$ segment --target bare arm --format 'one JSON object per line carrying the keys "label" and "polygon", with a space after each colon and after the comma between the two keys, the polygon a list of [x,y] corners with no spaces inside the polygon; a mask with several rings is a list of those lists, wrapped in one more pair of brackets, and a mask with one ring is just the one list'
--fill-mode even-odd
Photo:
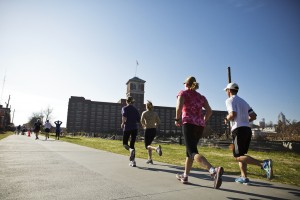
{"label": "bare arm", "polygon": [[177,100],[176,111],[176,117],[177,121],[176,119],[175,124],[176,126],[180,126],[179,119],[181,119],[182,112],[182,108],[184,103],[184,98],[182,96],[178,96]]}
{"label": "bare arm", "polygon": [[126,117],[122,116],[122,121],[121,128],[124,128],[125,123],[127,119]]}
{"label": "bare arm", "polygon": [[204,117],[205,123],[208,121],[212,114],[212,110],[207,100],[206,101],[204,105],[204,107],[206,112]]}
{"label": "bare arm", "polygon": [[146,128],[145,119],[144,114],[143,112],[141,118],[140,122],[143,128]]}
{"label": "bare arm", "polygon": [[229,113],[228,114],[225,119],[227,121],[233,121],[237,114],[237,113],[233,111]]}
{"label": "bare arm", "polygon": [[249,116],[249,122],[251,122],[255,120],[256,120],[257,115],[254,111],[250,113]]}

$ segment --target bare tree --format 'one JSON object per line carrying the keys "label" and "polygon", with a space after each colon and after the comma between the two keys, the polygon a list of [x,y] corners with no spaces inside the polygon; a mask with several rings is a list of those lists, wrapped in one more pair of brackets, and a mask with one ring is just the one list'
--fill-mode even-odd
{"label": "bare tree", "polygon": [[49,105],[45,110],[42,111],[44,115],[46,118],[46,120],[50,120],[51,119],[51,115],[53,111],[53,107],[52,109]]}

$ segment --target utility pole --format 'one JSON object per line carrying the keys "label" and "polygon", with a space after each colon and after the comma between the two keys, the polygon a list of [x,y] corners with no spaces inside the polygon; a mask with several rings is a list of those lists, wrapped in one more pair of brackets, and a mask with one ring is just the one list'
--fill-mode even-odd
{"label": "utility pole", "polygon": [[10,123],[13,123],[15,111],[15,108],[13,111],[12,122]]}
{"label": "utility pole", "polygon": [[[230,122],[227,122],[227,124],[225,124],[227,128],[226,129],[226,137],[229,138],[231,127],[231,126]],[[231,83],[231,69],[229,65],[227,68],[228,79],[228,83]],[[230,148],[233,148],[231,143]]]}
{"label": "utility pole", "polygon": [[3,126],[4,130],[6,130],[7,122],[6,123],[7,114],[10,114],[10,109],[8,113],[8,111],[9,107],[8,109],[10,100],[10,94],[9,96],[8,103],[4,102],[6,103],[5,114],[4,112]]}
{"label": "utility pole", "polygon": [[228,69],[228,83],[231,83],[231,70],[229,65],[227,69]]}

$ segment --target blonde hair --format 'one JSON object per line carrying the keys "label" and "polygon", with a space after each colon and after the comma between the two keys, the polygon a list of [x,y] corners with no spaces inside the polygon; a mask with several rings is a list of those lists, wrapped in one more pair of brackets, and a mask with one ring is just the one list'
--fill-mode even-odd
{"label": "blonde hair", "polygon": [[193,76],[189,77],[188,77],[185,82],[185,83],[187,87],[188,88],[192,90],[197,90],[199,87],[199,83],[197,83],[195,77],[191,77]]}
{"label": "blonde hair", "polygon": [[151,110],[149,111],[153,110],[153,105],[151,101],[147,100],[146,106],[147,110]]}

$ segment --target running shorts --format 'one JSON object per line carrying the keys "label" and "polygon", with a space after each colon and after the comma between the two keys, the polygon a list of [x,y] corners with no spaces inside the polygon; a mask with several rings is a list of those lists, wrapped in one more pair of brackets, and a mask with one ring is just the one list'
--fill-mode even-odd
{"label": "running shorts", "polygon": [[249,127],[239,127],[235,129],[234,129],[232,133],[233,143],[233,156],[236,157],[242,156],[246,154],[247,154],[251,140],[252,134],[251,128]]}

